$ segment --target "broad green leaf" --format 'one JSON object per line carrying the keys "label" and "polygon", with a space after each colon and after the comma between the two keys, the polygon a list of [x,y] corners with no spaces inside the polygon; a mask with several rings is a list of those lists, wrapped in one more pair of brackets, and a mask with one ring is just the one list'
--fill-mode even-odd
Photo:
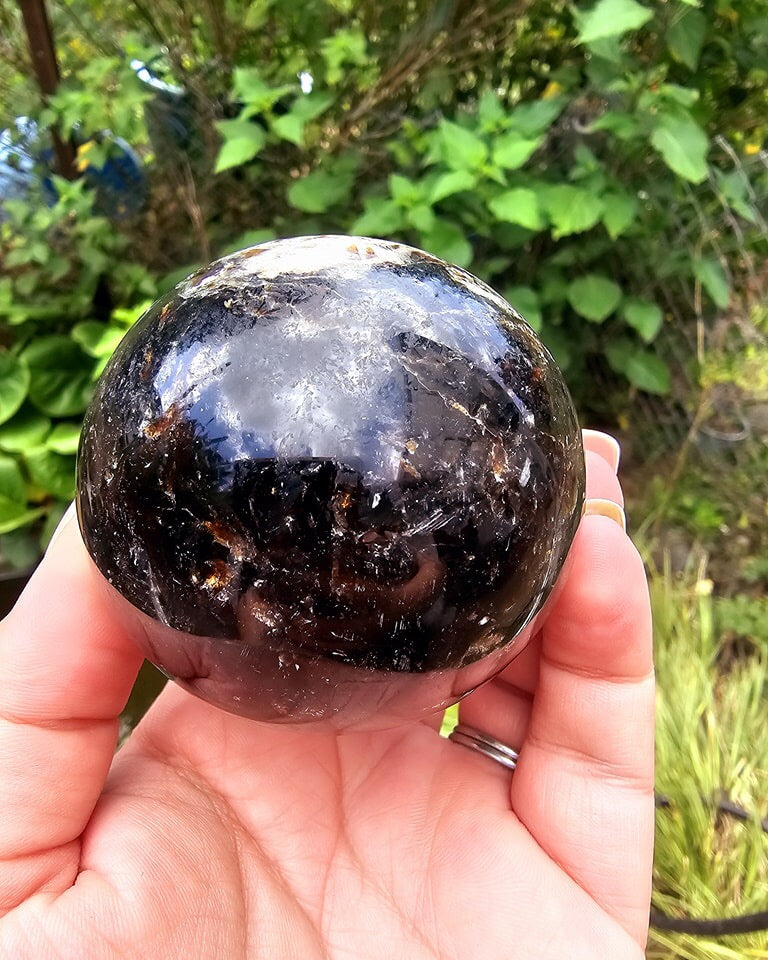
{"label": "broad green leaf", "polygon": [[595,274],[588,274],[571,282],[568,287],[567,297],[570,304],[578,314],[591,322],[601,323],[615,311],[621,301],[622,295],[620,287],[606,277]]}
{"label": "broad green leaf", "polygon": [[409,209],[406,214],[408,222],[417,230],[421,233],[427,233],[434,229],[434,226],[436,217],[432,207],[426,204],[417,204]]}
{"label": "broad green leaf", "polygon": [[694,263],[694,274],[719,309],[726,309],[730,303],[731,293],[729,280],[720,262],[713,258],[701,258]]}
{"label": "broad green leaf", "polygon": [[453,170],[442,174],[434,181],[430,195],[430,202],[434,204],[447,197],[456,193],[472,189],[477,183],[476,175],[467,170]]}
{"label": "broad green leaf", "polygon": [[274,133],[281,139],[286,140],[300,146],[304,146],[304,130],[306,122],[304,119],[292,112],[290,112],[271,121],[271,127]]}
{"label": "broad green leaf", "polygon": [[637,134],[639,127],[637,118],[634,114],[617,111],[606,111],[589,126],[590,132],[604,130],[611,132],[620,140],[630,140]]}
{"label": "broad green leaf", "polygon": [[650,393],[663,394],[669,392],[670,382],[670,376],[669,369],[666,363],[654,353],[638,350],[627,359],[624,372],[630,382],[640,389]]}
{"label": "broad green leaf", "polygon": [[292,206],[300,210],[311,213],[323,212],[348,197],[354,179],[349,173],[334,174],[319,170],[310,173],[306,177],[292,183],[288,190],[288,199]]}
{"label": "broad green leaf", "polygon": [[0,553],[5,565],[16,571],[27,571],[34,567],[40,557],[41,549],[37,537],[31,535],[29,531],[18,529],[0,534]]}
{"label": "broad green leaf", "polygon": [[75,455],[63,455],[44,449],[37,449],[25,453],[24,458],[33,483],[60,499],[71,500],[75,493]]}
{"label": "broad green leaf", "polygon": [[696,9],[688,9],[682,11],[673,21],[666,34],[667,45],[674,59],[688,67],[692,72],[697,69],[707,27],[707,21],[705,15]]}
{"label": "broad green leaf", "polygon": [[0,426],[0,449],[13,453],[33,448],[42,444],[51,428],[51,421],[29,405],[25,405],[8,421]]}
{"label": "broad green leaf", "polygon": [[448,120],[442,120],[439,128],[445,162],[453,170],[477,170],[486,160],[488,156],[488,150],[486,145],[480,138],[470,131]]}
{"label": "broad green leaf", "polygon": [[14,458],[0,454],[0,494],[9,500],[24,504],[26,503],[26,492],[24,479],[18,464]]}
{"label": "broad green leaf", "polygon": [[614,239],[623,234],[634,221],[636,216],[638,204],[636,198],[630,194],[626,193],[610,192],[603,196],[604,209],[602,219],[608,233]]}
{"label": "broad green leaf", "polygon": [[598,0],[594,7],[587,11],[576,15],[578,31],[578,41],[584,45],[603,38],[619,36],[643,26],[653,17],[652,11],[634,0]]}
{"label": "broad green leaf", "polygon": [[251,115],[268,110],[280,97],[295,90],[293,86],[284,85],[273,88],[268,86],[261,77],[258,68],[246,67],[236,67],[233,74],[233,90],[234,98],[244,102],[247,106],[247,110]]}
{"label": "broad green leaf", "polygon": [[706,158],[709,147],[709,141],[704,131],[690,116],[664,115],[660,123],[652,132],[651,143],[671,170],[690,182],[699,183],[707,178],[708,171]]}
{"label": "broad green leaf", "polygon": [[394,201],[388,198],[367,198],[364,204],[364,212],[354,222],[350,228],[350,233],[361,236],[378,237],[385,237],[390,236],[403,228],[405,224],[405,211]]}
{"label": "broad green leaf", "polygon": [[438,218],[432,230],[422,235],[421,244],[426,251],[461,267],[466,267],[472,262],[473,250],[462,229],[455,223]]}
{"label": "broad green leaf", "polygon": [[477,116],[484,130],[489,131],[493,130],[505,117],[505,113],[504,108],[497,94],[491,90],[486,90],[481,96],[478,103]]}
{"label": "broad green leaf", "polygon": [[0,351],[0,424],[9,420],[18,410],[26,397],[30,382],[30,374],[28,369],[17,357],[6,351]]}
{"label": "broad green leaf", "polygon": [[497,220],[517,224],[527,229],[537,231],[543,228],[543,224],[537,194],[532,190],[525,188],[514,188],[503,193],[489,201],[488,207]]}
{"label": "broad green leaf", "polygon": [[125,334],[125,329],[94,321],[85,321],[75,325],[72,329],[71,334],[73,340],[81,346],[83,350],[91,356],[98,358],[111,355]]}
{"label": "broad green leaf", "polygon": [[659,94],[662,98],[687,108],[692,107],[700,98],[700,93],[698,89],[682,86],[678,84],[666,83],[660,87]]}
{"label": "broad green leaf", "polygon": [[509,116],[510,124],[518,134],[527,139],[534,139],[545,133],[551,125],[563,111],[568,101],[564,96],[555,96],[521,103],[516,106]]}
{"label": "broad green leaf", "polygon": [[60,454],[76,454],[78,450],[79,442],[81,431],[81,423],[62,422],[56,425],[46,440],[45,444],[46,448]]}
{"label": "broad green leaf", "polygon": [[217,127],[224,138],[224,142],[219,152],[214,170],[214,174],[242,164],[254,158],[266,144],[266,133],[262,127],[257,124],[239,120],[225,120],[218,122]]}
{"label": "broad green leaf", "polygon": [[419,201],[421,194],[419,187],[414,181],[400,174],[391,174],[389,178],[389,185],[391,196],[403,206],[411,206]]}
{"label": "broad green leaf", "polygon": [[538,295],[531,287],[523,286],[515,286],[504,289],[503,294],[505,298],[521,315],[535,331],[540,332],[542,321],[542,313]]}
{"label": "broad green leaf", "polygon": [[656,303],[638,298],[628,298],[622,305],[622,314],[627,323],[636,330],[643,340],[648,343],[653,341],[661,328],[663,321],[662,311]]}
{"label": "broad green leaf", "polygon": [[356,25],[351,27],[344,27],[339,29],[331,36],[321,40],[320,45],[322,55],[326,65],[326,81],[332,85],[338,84],[348,71],[344,69],[345,65],[361,66],[367,64],[367,38],[360,26]]}
{"label": "broad green leaf", "polygon": [[574,233],[583,232],[591,228],[599,221],[603,211],[603,203],[602,199],[586,189],[566,184],[560,184],[553,186],[548,186],[539,191],[540,199],[551,220],[553,227],[552,233],[556,240]]}
{"label": "broad green leaf", "polygon": [[535,139],[522,139],[517,132],[513,130],[506,133],[496,140],[493,153],[493,162],[504,169],[517,169],[523,166],[533,154],[543,141],[543,136]]}
{"label": "broad green leaf", "polygon": [[299,146],[304,146],[304,132],[307,124],[321,115],[334,101],[333,94],[315,92],[307,95],[300,94],[288,113],[272,120],[271,125],[273,131],[281,138],[294,143]]}
{"label": "broad green leaf", "polygon": [[45,513],[43,508],[28,508],[26,503],[21,503],[8,499],[0,493],[0,534],[5,534],[27,525]]}
{"label": "broad green leaf", "polygon": [[321,115],[334,103],[335,99],[334,95],[327,92],[315,91],[308,94],[300,94],[292,106],[290,113],[302,119],[303,121],[308,122],[317,118]]}
{"label": "broad green leaf", "polygon": [[606,344],[606,356],[610,365],[615,371],[624,375],[634,385],[647,392],[661,394],[668,392],[670,381],[669,370],[665,362],[653,353],[626,338],[618,338]]}
{"label": "broad green leaf", "polygon": [[30,370],[29,400],[39,411],[54,417],[65,417],[77,415],[85,410],[93,391],[91,376],[93,364],[74,341],[63,335],[51,335],[35,339],[23,352],[22,357]]}

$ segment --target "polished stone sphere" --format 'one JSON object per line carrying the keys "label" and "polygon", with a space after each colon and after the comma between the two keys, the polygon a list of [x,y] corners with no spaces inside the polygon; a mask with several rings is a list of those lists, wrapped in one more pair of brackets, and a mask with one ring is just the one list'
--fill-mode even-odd
{"label": "polished stone sphere", "polygon": [[84,424],[78,466],[78,512],[83,537],[121,620],[150,660],[187,689],[224,709],[259,720],[365,728],[389,726],[442,709],[499,671],[526,645],[563,566],[581,515],[584,486],[583,448],[572,401],[553,359],[518,313],[488,286],[465,271],[403,244],[353,237],[323,236],[275,241],[233,254],[192,275],[146,313],[123,339],[102,377]]}

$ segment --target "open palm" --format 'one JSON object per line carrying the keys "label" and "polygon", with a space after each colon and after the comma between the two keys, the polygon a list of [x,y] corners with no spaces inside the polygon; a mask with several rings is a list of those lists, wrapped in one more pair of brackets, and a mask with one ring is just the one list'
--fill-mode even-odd
{"label": "open palm", "polygon": [[[625,534],[606,517],[586,517],[576,538],[569,577],[541,634],[504,674],[465,699],[462,719],[521,749],[516,773],[439,736],[433,722],[378,733],[313,734],[297,728],[270,727],[225,714],[169,685],[118,755],[113,756],[118,716],[140,664],[140,655],[112,622],[74,523],[66,524],[12,615],[0,627],[0,951],[1,960],[111,960],[117,958],[244,960],[379,960],[532,958],[638,960],[647,931],[653,822],[652,767],[653,688],[648,604],[642,565]],[[589,495],[621,501],[619,486],[607,461],[588,451]]]}

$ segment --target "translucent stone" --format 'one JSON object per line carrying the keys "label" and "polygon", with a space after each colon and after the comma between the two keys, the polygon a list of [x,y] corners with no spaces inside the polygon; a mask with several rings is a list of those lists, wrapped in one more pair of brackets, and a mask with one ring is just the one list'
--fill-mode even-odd
{"label": "translucent stone", "polygon": [[363,238],[326,236],[276,241],[236,253],[195,274],[151,308],[126,336],[108,365],[86,417],[79,458],[78,509],[84,540],[114,601],[115,612],[149,658],[183,687],[227,710],[266,722],[328,722],[339,728],[388,726],[437,712],[504,668],[532,636],[568,553],[581,514],[584,486],[583,449],[573,404],[554,361],[522,318],[492,289],[468,273],[409,246]]}

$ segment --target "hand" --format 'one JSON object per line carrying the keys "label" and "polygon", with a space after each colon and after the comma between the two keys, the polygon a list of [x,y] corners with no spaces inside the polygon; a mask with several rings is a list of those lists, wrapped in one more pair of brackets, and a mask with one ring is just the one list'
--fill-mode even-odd
{"label": "hand", "polygon": [[[0,626],[0,959],[5,960],[172,960],[380,960],[497,960],[596,960],[640,960],[647,933],[653,828],[653,684],[649,606],[642,562],[620,526],[603,516],[585,516],[573,548],[571,573],[541,634],[501,676],[480,688],[461,705],[462,720],[521,750],[515,774],[483,756],[438,736],[433,721],[385,732],[332,735],[258,724],[220,712],[169,684],[125,745],[113,756],[121,711],[141,662],[137,650],[113,625],[74,522],[66,523],[12,614]],[[622,501],[614,470],[598,452],[588,451],[588,496]]]}

